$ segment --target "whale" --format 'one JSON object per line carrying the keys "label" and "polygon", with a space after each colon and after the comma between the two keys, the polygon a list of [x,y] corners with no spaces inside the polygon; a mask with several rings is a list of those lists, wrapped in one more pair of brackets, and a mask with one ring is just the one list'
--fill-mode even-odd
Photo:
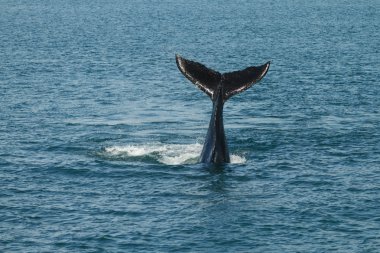
{"label": "whale", "polygon": [[270,61],[260,66],[251,66],[239,71],[224,73],[220,73],[198,62],[186,59],[178,54],[175,55],[177,66],[181,73],[196,86],[201,90],[208,95],[212,102],[212,112],[205,140],[199,160],[200,163],[218,163],[216,164],[230,163],[230,158],[227,140],[224,129],[223,118],[223,111],[224,103],[233,96],[246,90],[259,81],[267,74],[270,66]]}

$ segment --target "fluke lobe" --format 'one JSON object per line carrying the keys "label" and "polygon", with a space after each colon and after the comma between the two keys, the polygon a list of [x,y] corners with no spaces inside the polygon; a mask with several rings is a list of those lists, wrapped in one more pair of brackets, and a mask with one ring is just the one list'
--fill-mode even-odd
{"label": "fluke lobe", "polygon": [[240,71],[231,72],[222,74],[199,63],[185,59],[178,55],[176,55],[176,62],[178,67],[182,74],[210,97],[213,103],[213,109],[205,141],[199,162],[204,163],[229,163],[230,159],[227,142],[224,131],[223,118],[223,107],[225,102],[234,95],[242,92],[261,80],[266,74],[270,66],[270,62],[260,66],[252,66]]}

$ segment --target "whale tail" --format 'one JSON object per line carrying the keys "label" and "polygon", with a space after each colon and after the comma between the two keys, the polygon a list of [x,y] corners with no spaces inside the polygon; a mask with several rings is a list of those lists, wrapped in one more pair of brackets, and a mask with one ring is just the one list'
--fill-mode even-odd
{"label": "whale tail", "polygon": [[252,66],[242,70],[222,74],[203,65],[197,62],[185,59],[178,55],[176,55],[176,62],[178,67],[182,74],[203,91],[213,100],[215,99],[214,95],[220,83],[222,83],[224,93],[223,98],[224,102],[234,95],[242,92],[261,80],[266,74],[269,69],[270,61],[260,66]]}

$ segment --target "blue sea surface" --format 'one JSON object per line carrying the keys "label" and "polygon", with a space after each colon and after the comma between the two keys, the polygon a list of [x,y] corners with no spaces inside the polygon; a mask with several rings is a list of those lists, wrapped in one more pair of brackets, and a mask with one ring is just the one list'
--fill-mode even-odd
{"label": "blue sea surface", "polygon": [[[0,0],[0,252],[364,252],[380,252],[380,2],[376,0],[341,1],[261,0],[252,1],[116,0],[51,1]],[[226,102],[224,112],[225,128],[233,163],[222,165],[206,165],[197,163],[207,129],[212,105],[209,98],[186,79],[177,69],[174,57],[176,53],[222,72],[234,71],[271,61],[270,70],[261,82]]]}

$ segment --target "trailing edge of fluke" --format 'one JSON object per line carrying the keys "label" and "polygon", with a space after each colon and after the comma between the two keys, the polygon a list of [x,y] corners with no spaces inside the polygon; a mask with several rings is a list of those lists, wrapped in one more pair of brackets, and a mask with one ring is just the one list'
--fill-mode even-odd
{"label": "trailing edge of fluke", "polygon": [[261,80],[269,70],[270,62],[268,62],[260,66],[252,66],[240,71],[236,71],[222,74],[203,65],[197,62],[185,59],[178,55],[176,55],[176,62],[179,69],[183,75],[210,97],[213,103],[213,109],[207,134],[199,161],[202,163],[229,163],[230,159],[227,142],[224,131],[223,118],[223,107],[225,102],[234,95],[242,92]]}

